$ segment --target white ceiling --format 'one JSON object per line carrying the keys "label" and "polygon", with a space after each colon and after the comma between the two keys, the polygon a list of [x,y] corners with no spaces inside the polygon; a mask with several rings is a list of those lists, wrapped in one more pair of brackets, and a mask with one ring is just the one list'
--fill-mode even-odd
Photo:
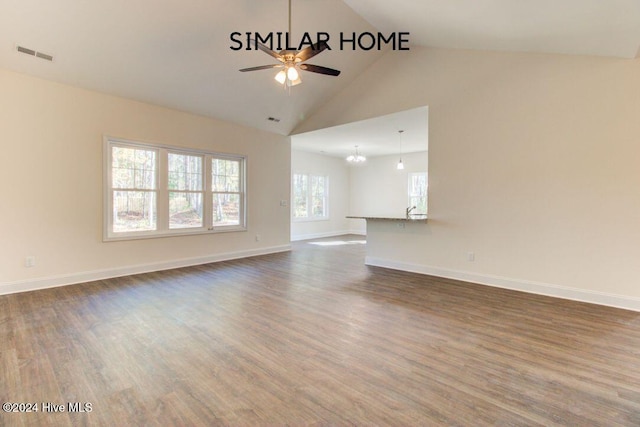
{"label": "white ceiling", "polygon": [[[240,68],[275,63],[274,59],[259,51],[231,51],[230,34],[235,31],[268,32],[287,31],[287,0],[115,0],[103,1],[69,0],[0,0],[0,67],[63,83],[216,118],[287,135],[302,121],[344,88],[385,52],[374,50],[339,51],[338,41],[340,33],[409,31],[411,47],[421,46],[598,55],[634,58],[640,45],[640,0],[393,0],[292,0],[293,36],[298,40],[304,31],[330,33],[332,50],[323,52],[308,62],[342,70],[338,78],[303,72],[303,83],[287,93],[273,80],[274,70],[239,73]],[[54,55],[52,63],[16,52],[16,44]],[[269,116],[281,119],[279,123],[266,120]]]}
{"label": "white ceiling", "polygon": [[[232,51],[231,32],[268,32],[287,31],[288,19],[286,0],[61,0],[0,0],[0,67],[56,81],[216,118],[287,135],[299,122],[343,88],[383,53],[376,51],[341,52],[336,49],[326,51],[307,62],[341,70],[341,76],[332,77],[306,72],[302,73],[303,84],[292,88],[290,95],[273,79],[277,70],[270,70],[241,73],[240,68],[277,63],[275,59],[260,51]],[[377,31],[340,0],[292,0],[292,31],[296,40],[305,32],[338,34],[342,31]],[[16,44],[54,55],[55,61],[51,63],[16,52]],[[280,118],[280,123],[268,121],[268,117]]]}
{"label": "white ceiling", "polygon": [[381,31],[411,31],[411,41],[418,45],[437,47],[547,53],[573,54],[635,58],[640,48],[640,0],[393,0],[344,0],[350,7]]}
{"label": "white ceiling", "polygon": [[[336,157],[345,157],[354,153],[357,144],[360,154],[370,157],[399,153],[408,153],[424,151],[428,150],[428,107],[421,107],[379,117],[338,126],[295,135],[291,136],[292,146],[296,149],[323,154]],[[403,131],[400,136],[399,130]]]}

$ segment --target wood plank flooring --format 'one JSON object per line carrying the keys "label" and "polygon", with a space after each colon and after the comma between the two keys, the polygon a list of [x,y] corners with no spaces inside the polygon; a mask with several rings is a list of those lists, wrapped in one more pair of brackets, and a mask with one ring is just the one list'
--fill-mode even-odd
{"label": "wood plank flooring", "polygon": [[[353,243],[362,237],[346,236],[321,241],[329,246],[298,242],[290,252],[0,297],[0,402],[39,403],[38,413],[0,413],[1,426],[144,426],[283,425],[503,425],[640,426],[640,313],[544,297],[363,265],[365,245]],[[91,403],[91,412],[43,412],[41,404]]]}

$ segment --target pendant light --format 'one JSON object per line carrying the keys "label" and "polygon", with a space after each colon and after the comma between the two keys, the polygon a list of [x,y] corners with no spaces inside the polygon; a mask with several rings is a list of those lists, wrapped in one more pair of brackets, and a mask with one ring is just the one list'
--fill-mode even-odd
{"label": "pendant light", "polygon": [[400,146],[400,156],[399,161],[397,165],[397,170],[402,170],[404,169],[404,165],[402,159],[402,133],[404,132],[403,130],[399,130]]}
{"label": "pendant light", "polygon": [[350,155],[346,158],[347,161],[351,163],[360,163],[366,161],[366,157],[360,154],[358,150],[358,145],[356,145],[354,154]]}

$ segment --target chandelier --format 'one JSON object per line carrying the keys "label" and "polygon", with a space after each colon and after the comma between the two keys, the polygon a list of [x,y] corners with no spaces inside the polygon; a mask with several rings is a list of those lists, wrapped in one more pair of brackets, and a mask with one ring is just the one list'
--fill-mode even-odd
{"label": "chandelier", "polygon": [[349,155],[346,159],[348,162],[353,163],[360,163],[366,161],[366,157],[360,154],[358,150],[358,145],[356,145],[355,148],[354,154]]}

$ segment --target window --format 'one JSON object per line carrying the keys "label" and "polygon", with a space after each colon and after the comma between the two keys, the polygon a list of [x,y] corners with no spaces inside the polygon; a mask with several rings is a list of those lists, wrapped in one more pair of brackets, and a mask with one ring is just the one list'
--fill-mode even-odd
{"label": "window", "polygon": [[293,176],[292,186],[293,200],[292,206],[293,210],[293,220],[313,220],[328,219],[328,177],[317,175],[296,173]]}
{"label": "window", "polygon": [[156,145],[106,138],[105,143],[105,211],[104,216],[105,240],[113,240],[211,232],[245,230],[246,224],[245,157]]}
{"label": "window", "polygon": [[157,150],[118,146],[113,146],[111,159],[112,183],[110,191],[112,203],[112,228],[114,232],[126,232],[156,230],[157,224]]}
{"label": "window", "polygon": [[415,206],[416,208],[413,213],[427,214],[427,173],[422,172],[420,173],[412,173],[408,174],[408,196],[409,206],[411,207]]}
{"label": "window", "polygon": [[212,179],[212,200],[213,222],[214,226],[240,225],[241,202],[242,196],[240,176],[241,164],[241,160],[222,159],[212,159],[211,167]]}
{"label": "window", "polygon": [[168,156],[169,224],[169,229],[190,228],[197,228],[203,226],[203,156],[182,154],[170,152]]}

